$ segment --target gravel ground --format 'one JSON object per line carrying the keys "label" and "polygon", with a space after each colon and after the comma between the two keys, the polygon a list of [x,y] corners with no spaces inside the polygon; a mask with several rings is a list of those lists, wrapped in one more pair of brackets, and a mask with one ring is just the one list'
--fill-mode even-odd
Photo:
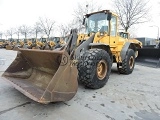
{"label": "gravel ground", "polygon": [[[118,74],[115,63],[113,64],[112,71],[108,82],[103,88],[95,90],[87,89],[82,85],[80,83],[77,93],[74,98],[66,102],[62,102],[52,103],[45,105],[35,102],[25,96],[11,86],[4,78],[0,77],[0,120],[20,120],[18,119],[27,120],[32,120],[30,119],[39,120],[52,120],[50,119],[59,120],[90,120],[88,119],[95,120],[160,120],[160,68],[153,68],[137,65],[136,65],[134,70],[132,74],[128,75],[124,75]],[[0,75],[2,75],[5,70],[16,57],[16,51],[7,50],[3,49],[0,49]]]}

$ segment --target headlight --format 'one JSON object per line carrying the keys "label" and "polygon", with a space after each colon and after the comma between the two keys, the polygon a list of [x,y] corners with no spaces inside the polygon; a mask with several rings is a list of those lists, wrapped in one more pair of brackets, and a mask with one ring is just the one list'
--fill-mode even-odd
{"label": "headlight", "polygon": [[104,32],[100,32],[100,36],[104,36]]}

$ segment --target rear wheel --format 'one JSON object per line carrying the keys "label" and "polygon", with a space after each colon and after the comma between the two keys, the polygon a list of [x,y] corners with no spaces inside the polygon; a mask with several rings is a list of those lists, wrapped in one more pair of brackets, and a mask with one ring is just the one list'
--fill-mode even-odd
{"label": "rear wheel", "polygon": [[131,74],[133,71],[135,64],[135,53],[132,49],[128,49],[125,59],[123,60],[121,65],[121,67],[118,63],[117,66],[119,73],[124,74]]}
{"label": "rear wheel", "polygon": [[104,50],[100,49],[92,49],[87,51],[86,51],[83,55],[79,61],[78,66],[77,65],[78,71],[79,81],[87,87],[90,88],[97,89],[103,87],[106,83],[108,81],[111,70],[111,62],[109,54]]}

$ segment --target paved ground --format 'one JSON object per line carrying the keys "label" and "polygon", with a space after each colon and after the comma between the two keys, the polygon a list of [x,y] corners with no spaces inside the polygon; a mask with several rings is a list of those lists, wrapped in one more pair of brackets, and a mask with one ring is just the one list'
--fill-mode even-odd
{"label": "paved ground", "polygon": [[[6,81],[1,77],[0,78],[0,120],[32,120],[30,119],[39,120],[52,120],[50,119],[59,120],[119,120],[160,120],[160,69],[152,68],[136,65],[134,72],[130,75],[119,75],[115,66],[113,64],[112,72],[109,81],[106,86],[100,89],[96,90],[84,89],[83,85],[79,85],[78,91],[75,97],[71,100],[67,102],[51,103],[47,105],[43,105],[35,102],[26,97],[14,88]],[[7,51],[3,49],[0,49],[0,76],[2,73],[6,69],[16,56],[16,51]]]}

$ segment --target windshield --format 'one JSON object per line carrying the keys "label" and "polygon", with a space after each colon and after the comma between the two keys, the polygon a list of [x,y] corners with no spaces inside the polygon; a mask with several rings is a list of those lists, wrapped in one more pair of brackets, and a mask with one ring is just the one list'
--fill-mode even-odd
{"label": "windshield", "polygon": [[42,42],[46,42],[46,38],[41,38],[40,41]]}
{"label": "windshield", "polygon": [[86,32],[88,33],[101,31],[99,32],[108,32],[109,28],[108,25],[109,27],[109,21],[107,19],[107,14],[103,13],[96,13],[98,14],[94,14],[89,16],[87,21],[86,28],[87,31]]}
{"label": "windshield", "polygon": [[36,41],[36,39],[32,39],[32,42],[35,43]]}
{"label": "windshield", "polygon": [[22,40],[25,42],[23,43],[27,43],[27,39]]}
{"label": "windshield", "polygon": [[9,40],[10,42],[14,42],[16,40],[10,39]]}
{"label": "windshield", "polygon": [[54,42],[58,43],[60,40],[60,38],[58,37],[54,37],[53,40]]}

